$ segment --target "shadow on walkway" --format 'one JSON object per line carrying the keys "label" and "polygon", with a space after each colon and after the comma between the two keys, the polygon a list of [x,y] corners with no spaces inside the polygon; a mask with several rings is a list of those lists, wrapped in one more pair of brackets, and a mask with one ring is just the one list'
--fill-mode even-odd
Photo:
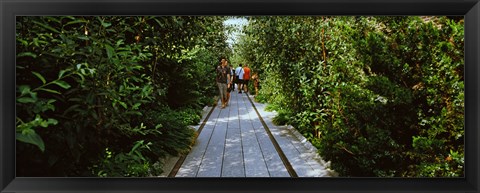
{"label": "shadow on walkway", "polygon": [[302,136],[293,128],[285,126],[275,126],[272,122],[275,112],[265,112],[265,105],[253,102],[253,97],[243,93],[232,92],[229,106],[223,109],[217,104],[206,121],[203,127],[200,127],[199,134],[195,144],[190,152],[184,159],[180,159],[183,163],[174,177],[298,177],[328,177],[333,175],[332,171],[327,168],[327,164],[319,157],[316,149]]}

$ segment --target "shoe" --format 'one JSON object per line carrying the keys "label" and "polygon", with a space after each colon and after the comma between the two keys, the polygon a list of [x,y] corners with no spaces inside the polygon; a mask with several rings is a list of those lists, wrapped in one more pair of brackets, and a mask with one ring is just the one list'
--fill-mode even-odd
{"label": "shoe", "polygon": [[243,92],[240,91],[237,93],[241,94]]}

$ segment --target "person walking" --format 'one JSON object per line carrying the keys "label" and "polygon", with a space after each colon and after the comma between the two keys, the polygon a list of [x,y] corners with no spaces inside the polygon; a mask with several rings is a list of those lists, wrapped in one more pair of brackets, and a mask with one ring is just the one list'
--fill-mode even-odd
{"label": "person walking", "polygon": [[217,85],[219,89],[219,95],[222,102],[222,106],[221,107],[222,109],[225,108],[227,100],[227,80],[230,79],[231,72],[228,66],[227,67],[226,59],[222,57],[220,64],[216,69],[216,79]]}
{"label": "person walking", "polygon": [[259,76],[257,72],[255,72],[252,76],[251,80],[252,79],[253,80],[255,91],[255,98],[258,94],[259,86],[260,79],[259,81]]}
{"label": "person walking", "polygon": [[243,76],[243,69],[241,65],[241,64],[236,68],[235,72],[237,81],[237,89],[240,91],[237,93],[242,93]]}
{"label": "person walking", "polygon": [[250,75],[251,69],[247,66],[249,65],[245,63],[243,69],[244,73],[243,74],[243,82],[242,86],[245,88],[243,88],[245,93],[248,93],[248,84],[250,79]]}
{"label": "person walking", "polygon": [[237,75],[236,77],[235,71],[232,64],[229,64],[229,65],[231,72],[232,75],[231,76],[232,82],[231,87],[232,85],[232,89],[230,90],[235,91],[235,84],[237,80],[236,79]]}
{"label": "person walking", "polygon": [[230,65],[228,64],[228,60],[225,61],[225,62],[231,75],[227,80],[227,91],[226,95],[227,97],[226,101],[225,106],[228,106],[230,98],[230,94],[234,87],[233,81],[233,77],[234,71],[233,73],[232,65]]}

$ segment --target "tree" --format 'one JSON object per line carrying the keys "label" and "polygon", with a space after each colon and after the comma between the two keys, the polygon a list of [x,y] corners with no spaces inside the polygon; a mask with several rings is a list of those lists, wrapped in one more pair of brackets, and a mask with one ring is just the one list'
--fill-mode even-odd
{"label": "tree", "polygon": [[332,167],[345,176],[443,176],[463,176],[464,97],[463,76],[463,18],[433,17],[309,17],[300,16],[262,17],[250,17],[249,25],[245,27],[245,35],[237,45],[239,57],[261,70],[263,79],[259,98],[271,104],[280,114],[273,120],[281,124],[292,124],[316,146],[324,158],[332,161]]}
{"label": "tree", "polygon": [[18,17],[17,24],[17,139],[17,164],[19,169],[17,175],[22,176],[145,176],[158,174],[162,169],[157,162],[159,158],[169,154],[176,154],[188,151],[194,134],[186,125],[198,123],[203,106],[211,103],[214,85],[209,70],[214,68],[216,56],[228,52],[222,17],[184,17],[172,16],[164,17],[142,16],[129,17],[117,16],[79,17],[26,17]]}

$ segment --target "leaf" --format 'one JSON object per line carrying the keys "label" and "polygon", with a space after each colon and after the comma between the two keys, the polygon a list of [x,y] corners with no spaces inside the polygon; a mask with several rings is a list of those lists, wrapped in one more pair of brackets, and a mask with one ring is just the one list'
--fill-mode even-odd
{"label": "leaf", "polygon": [[84,20],[74,20],[76,21],[71,21],[65,24],[64,26],[73,24],[82,23],[86,23],[86,21]]}
{"label": "leaf", "polygon": [[83,64],[79,63],[81,64],[77,64],[76,67],[78,71],[81,67],[82,69]]}
{"label": "leaf", "polygon": [[69,107],[69,108],[64,111],[63,115],[67,115],[67,113],[71,112],[69,111],[80,109],[79,107],[81,106],[78,104],[76,104]]}
{"label": "leaf", "polygon": [[17,54],[17,58],[20,57],[31,56],[29,57],[36,58],[37,56],[37,55],[31,52],[24,52]]}
{"label": "leaf", "polygon": [[49,118],[47,122],[49,125],[57,125],[58,123],[59,122],[55,119],[51,118]]}
{"label": "leaf", "polygon": [[36,101],[35,99],[27,97],[21,97],[23,98],[19,98],[18,97],[17,102],[24,103],[35,103]]}
{"label": "leaf", "polygon": [[140,140],[139,142],[138,140],[130,152],[130,154],[136,151],[136,150],[139,146],[143,145],[144,141],[145,140]]}
{"label": "leaf", "polygon": [[75,74],[77,75],[81,78],[82,82],[86,80],[85,79],[84,75],[83,75],[79,73]]}
{"label": "leaf", "polygon": [[24,46],[28,46],[28,41],[16,38],[18,39],[16,40],[21,42],[20,43]]}
{"label": "leaf", "polygon": [[58,79],[59,79],[63,78],[64,74],[72,69],[67,69],[65,70],[61,70],[58,75]]}
{"label": "leaf", "polygon": [[56,33],[61,33],[59,31],[49,26],[44,24],[37,21],[34,21],[32,22],[38,25],[39,25],[44,28],[52,31]]}
{"label": "leaf", "polygon": [[91,114],[92,117],[96,120],[98,120],[99,119],[96,111],[92,111]]}
{"label": "leaf", "polygon": [[111,46],[107,44],[105,44],[105,46],[107,53],[108,58],[111,59],[114,53],[114,48]]}
{"label": "leaf", "polygon": [[53,82],[51,82],[65,89],[67,89],[71,87],[67,82],[61,80],[57,80]]}
{"label": "leaf", "polygon": [[106,28],[107,28],[113,24],[106,22],[104,22],[102,20],[102,26]]}
{"label": "leaf", "polygon": [[43,84],[46,84],[46,81],[44,77],[40,74],[36,72],[32,71],[31,73],[33,74],[42,81]]}
{"label": "leaf", "polygon": [[48,127],[49,123],[45,120],[43,120],[40,122],[40,126],[45,128]]}
{"label": "leaf", "polygon": [[50,21],[53,21],[59,23],[57,24],[61,24],[61,20],[55,17],[49,16],[45,17]]}
{"label": "leaf", "polygon": [[160,27],[164,27],[164,24],[160,22],[157,18],[154,18],[154,20]]}
{"label": "leaf", "polygon": [[16,133],[16,139],[22,142],[31,144],[35,145],[43,152],[45,151],[45,147],[44,142],[40,136],[34,132],[29,132],[25,134],[21,133]]}
{"label": "leaf", "polygon": [[28,93],[30,93],[31,89],[30,91],[30,86],[26,85],[21,85],[20,87],[19,85],[19,89],[20,91],[22,96]]}
{"label": "leaf", "polygon": [[127,108],[128,110],[127,105],[125,102],[119,101],[120,105],[123,106],[126,110]]}
{"label": "leaf", "polygon": [[48,92],[56,94],[62,94],[60,92],[55,90],[43,88],[39,88],[38,90],[42,90]]}
{"label": "leaf", "polygon": [[89,40],[91,39],[87,36],[79,36],[76,38],[83,40]]}
{"label": "leaf", "polygon": [[124,44],[124,40],[122,39],[121,39],[117,41],[116,45],[117,47],[123,44]]}
{"label": "leaf", "polygon": [[138,109],[141,104],[142,103],[137,103],[133,105],[132,109]]}

